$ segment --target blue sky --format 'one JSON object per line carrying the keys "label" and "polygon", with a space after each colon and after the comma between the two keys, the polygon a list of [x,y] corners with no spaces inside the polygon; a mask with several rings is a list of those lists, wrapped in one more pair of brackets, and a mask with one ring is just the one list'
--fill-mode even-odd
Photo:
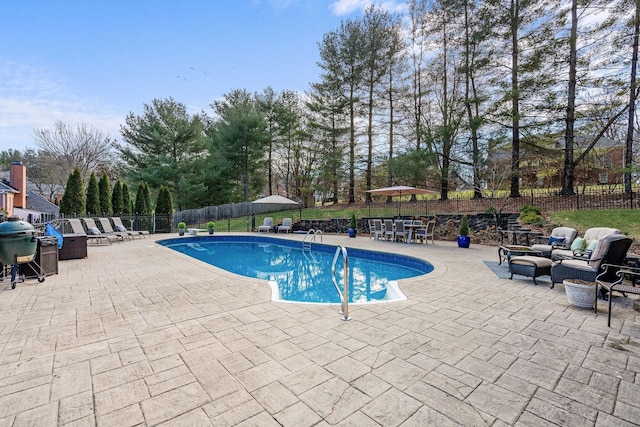
{"label": "blue sky", "polygon": [[[88,123],[111,137],[120,139],[119,129],[129,111],[140,115],[145,103],[170,97],[186,105],[192,114],[204,110],[210,113],[209,103],[232,90],[240,87],[256,93],[271,85],[276,91],[287,89],[303,92],[308,89],[310,82],[318,81],[318,44],[325,33],[337,29],[343,19],[360,15],[371,0],[39,0],[0,0],[0,150],[34,148],[33,128],[51,128],[59,120],[69,124]],[[398,11],[404,7],[404,0],[388,0],[380,3],[389,10]]]}

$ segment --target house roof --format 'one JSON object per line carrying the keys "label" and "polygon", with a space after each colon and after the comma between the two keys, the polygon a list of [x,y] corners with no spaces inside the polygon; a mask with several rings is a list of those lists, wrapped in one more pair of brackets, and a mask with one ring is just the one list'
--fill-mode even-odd
{"label": "house roof", "polygon": [[12,187],[7,183],[3,181],[0,181],[0,193],[19,193],[17,190]]}
{"label": "house roof", "polygon": [[27,189],[27,209],[45,213],[59,214],[59,207],[48,200],[38,193]]}

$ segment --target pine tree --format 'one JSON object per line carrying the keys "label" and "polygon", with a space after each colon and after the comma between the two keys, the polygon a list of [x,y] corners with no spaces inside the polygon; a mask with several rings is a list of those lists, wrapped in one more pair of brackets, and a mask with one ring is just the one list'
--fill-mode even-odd
{"label": "pine tree", "polygon": [[147,214],[151,214],[153,206],[151,200],[149,184],[146,182],[144,182],[144,189],[143,187],[144,193],[144,200]]}
{"label": "pine tree", "polygon": [[89,216],[94,215],[99,215],[101,211],[100,208],[100,200],[99,187],[98,182],[94,173],[92,172],[90,176],[87,188],[86,195],[86,211]]}
{"label": "pine tree", "polygon": [[145,184],[142,182],[140,182],[137,191],[136,196],[135,207],[134,212],[139,215],[147,215],[148,213],[147,206],[145,200]]}
{"label": "pine tree", "polygon": [[165,214],[173,214],[173,204],[171,194],[169,188],[165,186],[161,186],[157,199],[155,211],[156,214],[164,215]]}
{"label": "pine tree", "polygon": [[84,216],[85,212],[85,198],[83,192],[83,183],[81,174],[78,168],[75,168],[72,174],[70,174],[66,184],[65,191],[60,207],[60,212],[67,215]]}
{"label": "pine tree", "polygon": [[117,179],[114,185],[112,193],[112,205],[113,211],[115,215],[122,215],[123,211],[123,202],[122,185],[119,179]]}
{"label": "pine tree", "polygon": [[99,182],[99,190],[100,212],[103,215],[112,215],[113,211],[111,197],[111,188],[110,184],[109,179],[106,173],[103,173]]}
{"label": "pine tree", "polygon": [[126,183],[122,183],[122,214],[125,215],[131,215],[133,211],[132,206],[130,194],[128,186]]}

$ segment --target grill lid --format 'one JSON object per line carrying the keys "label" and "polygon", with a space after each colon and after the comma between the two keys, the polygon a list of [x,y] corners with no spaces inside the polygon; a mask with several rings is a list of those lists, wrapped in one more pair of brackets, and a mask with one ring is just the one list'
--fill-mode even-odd
{"label": "grill lid", "polygon": [[12,237],[20,235],[33,235],[36,229],[30,223],[23,221],[16,217],[10,217],[7,221],[0,223],[0,238],[7,237]]}

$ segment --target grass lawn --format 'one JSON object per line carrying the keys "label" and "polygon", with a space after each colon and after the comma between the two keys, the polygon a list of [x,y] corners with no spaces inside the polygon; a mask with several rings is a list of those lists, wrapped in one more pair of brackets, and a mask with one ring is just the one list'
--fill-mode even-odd
{"label": "grass lawn", "polygon": [[579,234],[583,234],[586,229],[593,227],[606,227],[617,228],[624,234],[632,238],[637,241],[640,240],[640,210],[634,209],[617,209],[615,210],[592,210],[570,211],[557,211],[549,213],[551,222],[553,224],[576,228],[579,232]]}

